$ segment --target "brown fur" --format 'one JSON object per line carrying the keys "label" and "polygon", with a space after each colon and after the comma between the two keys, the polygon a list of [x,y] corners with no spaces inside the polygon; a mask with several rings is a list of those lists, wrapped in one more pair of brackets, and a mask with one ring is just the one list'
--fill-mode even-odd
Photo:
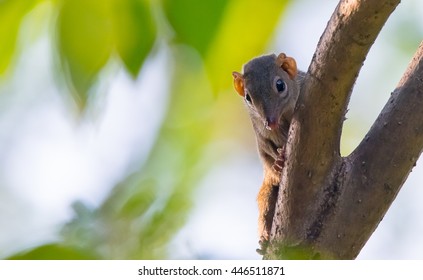
{"label": "brown fur", "polygon": [[[263,163],[264,175],[264,179],[257,197],[259,212],[258,230],[261,242],[269,241],[275,206],[280,180],[280,173],[284,165],[284,149],[287,139],[289,127],[298,97],[303,76],[302,72],[298,73],[296,63],[294,59],[282,53],[278,55],[268,55],[259,57],[252,60],[245,65],[243,73],[233,72],[234,82],[235,89],[239,95],[243,97],[247,106],[256,136],[258,151]],[[276,85],[277,80],[282,80],[285,84],[285,90],[280,91]]]}

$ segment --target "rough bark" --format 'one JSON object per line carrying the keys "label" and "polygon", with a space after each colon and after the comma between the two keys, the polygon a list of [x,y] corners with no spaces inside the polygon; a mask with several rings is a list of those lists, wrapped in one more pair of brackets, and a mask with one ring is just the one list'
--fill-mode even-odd
{"label": "rough bark", "polygon": [[305,79],[297,109],[291,126],[286,150],[287,162],[282,173],[281,184],[272,227],[271,242],[264,259],[299,258],[352,259],[356,257],[385,214],[418,158],[423,148],[423,44],[419,49],[387,104],[362,142],[350,156],[342,158],[339,151],[342,126],[350,96],[356,78],[370,48],[387,19],[399,3],[399,0],[383,1],[374,0],[352,1],[344,0],[339,3],[329,22],[327,27],[321,38]]}

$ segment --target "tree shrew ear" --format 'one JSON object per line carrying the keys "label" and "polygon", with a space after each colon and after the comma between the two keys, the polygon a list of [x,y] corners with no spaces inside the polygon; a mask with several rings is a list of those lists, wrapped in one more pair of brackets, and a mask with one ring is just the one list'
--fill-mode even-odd
{"label": "tree shrew ear", "polygon": [[245,94],[244,89],[244,79],[242,74],[238,72],[234,71],[232,73],[234,80],[234,87],[236,91],[237,91],[240,96],[244,97]]}
{"label": "tree shrew ear", "polygon": [[285,53],[280,53],[278,56],[276,61],[278,65],[279,66],[288,73],[289,77],[293,80],[296,76],[298,72],[296,62],[294,58],[285,56]]}

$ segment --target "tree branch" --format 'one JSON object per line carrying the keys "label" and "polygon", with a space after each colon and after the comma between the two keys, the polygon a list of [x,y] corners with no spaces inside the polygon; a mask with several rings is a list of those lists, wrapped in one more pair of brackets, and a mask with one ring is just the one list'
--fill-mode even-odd
{"label": "tree branch", "polygon": [[[403,77],[382,111],[365,138],[351,155],[346,160],[348,174],[345,177],[345,188],[340,196],[339,202],[342,206],[330,224],[335,225],[341,225],[341,231],[337,230],[345,240],[339,241],[338,247],[342,247],[341,256],[350,257],[355,257],[376,228],[391,204],[414,166],[423,149],[423,42],[416,53]],[[356,248],[352,252],[348,252],[347,248]]]}
{"label": "tree branch", "polygon": [[[292,257],[319,258],[348,258],[356,256],[343,254],[322,239],[327,238],[327,222],[333,215],[334,210],[344,191],[340,188],[345,185],[345,176],[350,173],[348,162],[340,157],[339,148],[342,125],[353,85],[370,48],[387,19],[399,3],[399,0],[383,1],[370,0],[356,1],[341,0],[329,22],[320,40],[302,87],[297,110],[292,121],[286,150],[287,156],[286,165],[282,173],[281,185],[272,228],[271,245],[265,258],[288,258]],[[331,234],[337,236],[337,232]]]}

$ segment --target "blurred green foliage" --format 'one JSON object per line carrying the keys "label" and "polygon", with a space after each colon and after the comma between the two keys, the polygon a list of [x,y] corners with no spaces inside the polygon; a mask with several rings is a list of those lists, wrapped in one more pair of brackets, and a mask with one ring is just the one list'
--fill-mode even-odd
{"label": "blurred green foliage", "polygon": [[12,62],[17,43],[17,39],[20,26],[23,18],[39,1],[33,0],[34,1],[29,0],[25,1],[0,1],[0,36],[1,40],[0,47],[0,75],[5,73],[8,68]]}
{"label": "blurred green foliage", "polygon": [[71,80],[74,89],[71,88],[71,92],[75,93],[75,99],[81,106],[85,106],[88,91],[90,86],[102,68],[107,62],[113,50],[113,32],[112,21],[110,16],[111,8],[108,4],[109,1],[93,0],[88,1],[80,0],[75,0],[71,1],[61,1],[58,8],[57,31],[57,42],[63,67]]}
{"label": "blurred green foliage", "polygon": [[167,244],[184,224],[192,205],[192,192],[216,159],[207,151],[216,134],[216,122],[222,118],[231,119],[225,102],[220,102],[218,93],[231,88],[231,70],[239,70],[244,62],[263,52],[272,36],[282,12],[288,1],[272,0],[259,1],[251,0],[165,0],[161,1],[135,0],[2,0],[0,4],[0,74],[5,74],[13,64],[13,58],[19,55],[17,46],[22,19],[40,4],[49,5],[53,12],[50,19],[52,38],[57,51],[63,77],[68,81],[68,91],[81,110],[85,110],[94,91],[92,87],[102,79],[111,78],[101,72],[110,61],[118,61],[134,79],[138,76],[147,57],[153,54],[156,46],[163,43],[172,53],[169,71],[164,77],[164,82],[170,82],[169,106],[157,139],[146,161],[131,175],[116,186],[99,208],[92,209],[79,202],[74,203],[75,217],[62,228],[60,241],[55,244],[49,244],[15,255],[11,259],[66,259],[70,258],[129,259],[162,259],[168,256]]}
{"label": "blurred green foliage", "polygon": [[92,0],[88,1],[82,0],[60,1],[58,8],[57,31],[57,42],[62,63],[74,88],[72,91],[75,95],[75,99],[83,109],[87,100],[90,87],[101,70],[115,52],[120,57],[129,73],[136,77],[145,59],[152,48],[156,37],[156,30],[151,13],[150,3],[146,0]]}
{"label": "blurred green foliage", "polygon": [[58,244],[46,244],[29,251],[20,253],[8,258],[10,260],[50,260],[54,259],[61,260],[93,260],[97,258],[89,252],[85,252],[74,248],[66,247],[62,245]]}

